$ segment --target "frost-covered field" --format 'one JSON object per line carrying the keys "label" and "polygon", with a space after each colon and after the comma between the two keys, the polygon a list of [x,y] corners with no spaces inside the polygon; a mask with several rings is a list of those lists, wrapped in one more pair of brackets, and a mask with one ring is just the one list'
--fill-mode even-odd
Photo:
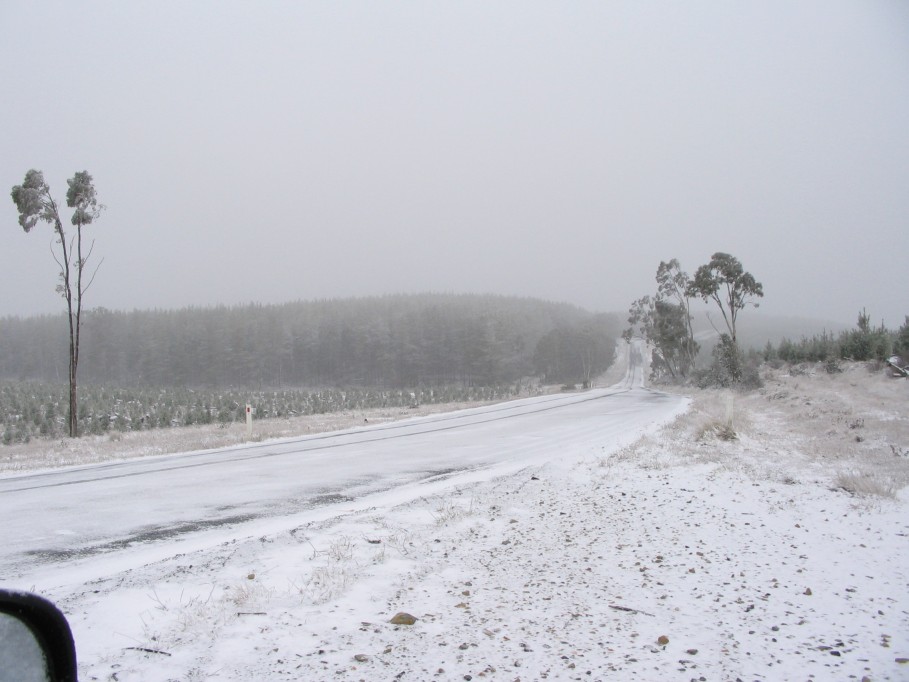
{"label": "frost-covered field", "polygon": [[[770,373],[761,392],[733,398],[731,414],[736,440],[726,440],[731,393],[696,392],[690,412],[623,450],[608,442],[554,453],[550,462],[495,479],[481,472],[375,495],[366,505],[330,510],[305,525],[228,539],[215,547],[120,572],[51,594],[72,621],[80,657],[80,680],[466,680],[471,679],[892,680],[909,679],[909,519],[905,486],[909,479],[909,385],[854,366],[841,375]],[[389,622],[400,611],[417,618],[411,626]]]}

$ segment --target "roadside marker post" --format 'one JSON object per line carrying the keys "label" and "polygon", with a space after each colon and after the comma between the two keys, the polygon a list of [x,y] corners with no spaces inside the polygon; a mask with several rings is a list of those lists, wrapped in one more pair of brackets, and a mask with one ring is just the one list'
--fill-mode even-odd
{"label": "roadside marker post", "polygon": [[252,407],[249,403],[246,406],[246,417],[247,437],[251,438],[252,434]]}

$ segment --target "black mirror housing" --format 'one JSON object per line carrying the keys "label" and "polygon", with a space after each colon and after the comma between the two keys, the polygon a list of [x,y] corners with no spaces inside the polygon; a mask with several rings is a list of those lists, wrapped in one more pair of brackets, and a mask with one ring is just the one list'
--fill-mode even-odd
{"label": "black mirror housing", "polygon": [[[31,631],[45,656],[48,680],[52,682],[77,682],[77,668],[75,646],[71,630],[65,617],[59,609],[49,601],[37,595],[20,591],[0,589],[0,614],[6,614],[18,620]],[[4,647],[4,642],[0,641],[0,647]]]}

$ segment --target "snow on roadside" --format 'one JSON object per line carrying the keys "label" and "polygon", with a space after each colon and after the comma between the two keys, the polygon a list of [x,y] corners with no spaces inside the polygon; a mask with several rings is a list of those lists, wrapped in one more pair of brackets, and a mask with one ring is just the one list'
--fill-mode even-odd
{"label": "snow on roadside", "polygon": [[[72,621],[80,654],[80,680],[410,679],[757,680],[819,679],[896,680],[909,678],[909,522],[906,511],[907,456],[889,450],[909,443],[904,381],[881,385],[863,375],[789,377],[776,373],[762,392],[733,399],[733,421],[739,439],[721,439],[729,395],[716,392],[697,393],[692,412],[619,452],[606,442],[558,455],[552,462],[498,478],[478,475],[445,488],[444,482],[405,503],[390,502],[257,537],[242,538],[86,584],[79,592],[54,595]],[[882,484],[859,496],[841,489],[842,472],[856,467]],[[389,623],[398,611],[417,617],[413,626]]]}

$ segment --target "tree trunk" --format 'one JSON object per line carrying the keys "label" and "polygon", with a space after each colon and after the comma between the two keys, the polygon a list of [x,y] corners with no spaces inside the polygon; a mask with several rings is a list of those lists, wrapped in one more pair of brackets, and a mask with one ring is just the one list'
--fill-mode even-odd
{"label": "tree trunk", "polygon": [[77,373],[77,336],[74,330],[71,299],[68,298],[70,336],[69,353],[69,370],[68,374],[69,384],[69,396],[68,425],[69,436],[73,438],[78,437],[77,385],[76,379]]}
{"label": "tree trunk", "polygon": [[71,358],[69,384],[69,433],[72,438],[78,437],[77,385],[76,380],[76,367]]}
{"label": "tree trunk", "polygon": [[78,340],[77,331],[74,327],[73,304],[70,265],[70,254],[67,250],[65,237],[59,217],[56,220],[56,227],[60,240],[63,256],[62,270],[63,280],[63,291],[66,302],[69,328],[69,401],[69,435],[73,438],[78,437],[78,419],[76,390],[76,373]]}

